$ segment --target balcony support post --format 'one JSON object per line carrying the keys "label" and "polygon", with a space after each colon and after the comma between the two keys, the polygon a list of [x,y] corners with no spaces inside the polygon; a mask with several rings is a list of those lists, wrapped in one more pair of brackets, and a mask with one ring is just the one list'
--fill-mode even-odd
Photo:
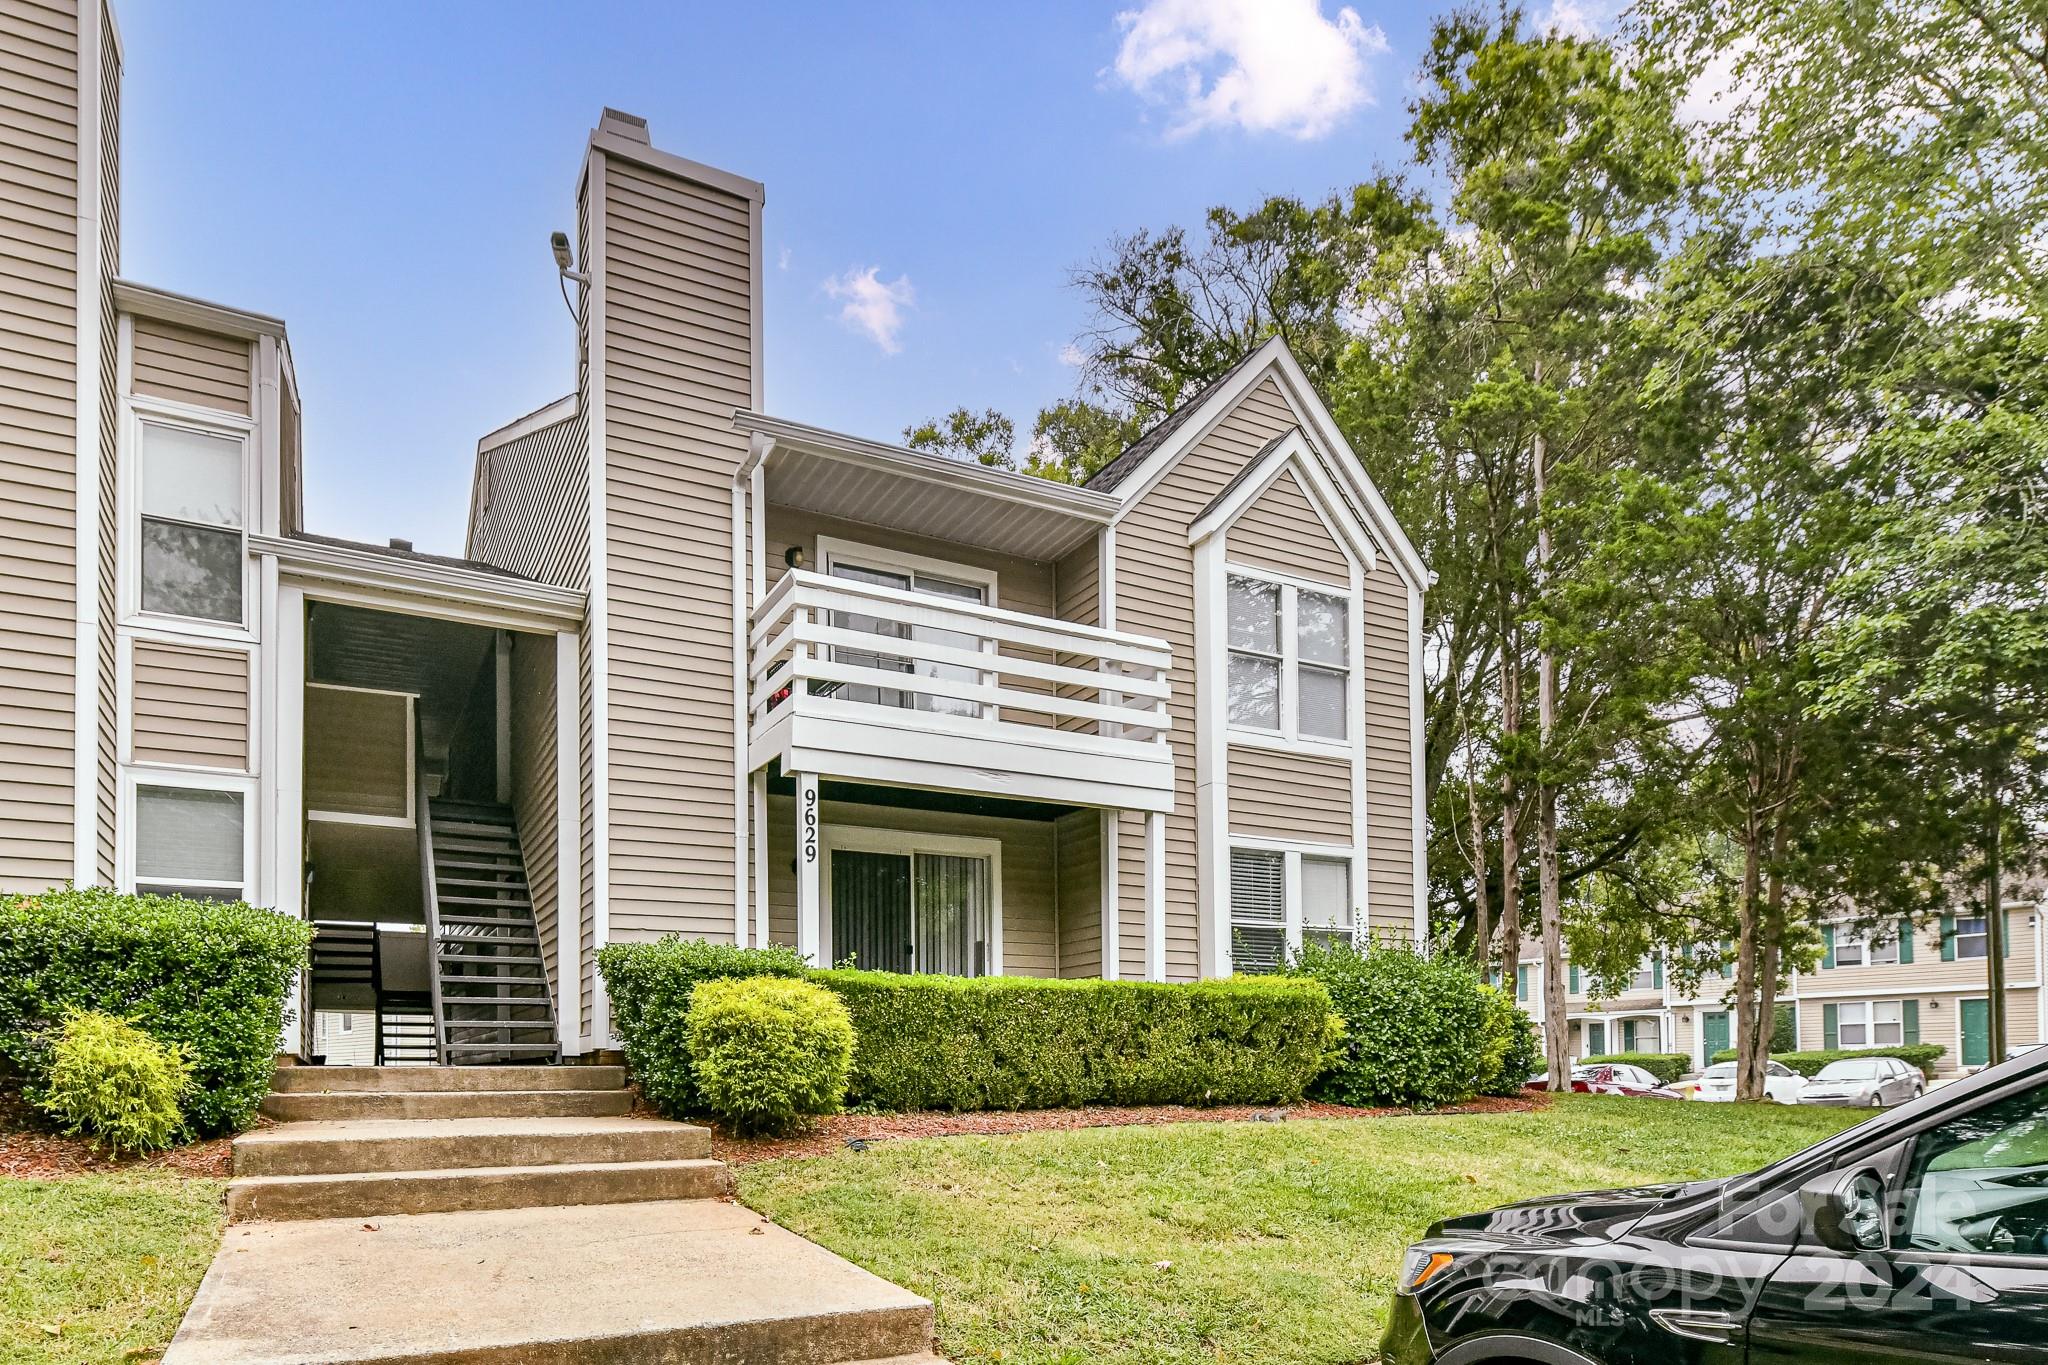
{"label": "balcony support post", "polygon": [[820,958],[822,946],[822,915],[820,881],[820,867],[822,859],[822,825],[817,774],[801,772],[794,774],[795,786],[797,917],[797,952],[818,966],[830,966]]}
{"label": "balcony support post", "polygon": [[1149,981],[1162,982],[1167,980],[1165,937],[1165,814],[1154,810],[1146,814],[1144,856],[1146,974]]}

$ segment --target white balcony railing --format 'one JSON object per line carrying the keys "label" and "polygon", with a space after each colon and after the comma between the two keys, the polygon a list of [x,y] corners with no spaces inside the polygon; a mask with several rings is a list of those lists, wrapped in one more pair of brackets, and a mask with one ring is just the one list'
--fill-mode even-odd
{"label": "white balcony railing", "polygon": [[[807,752],[795,759],[809,770],[832,773],[831,750],[868,755],[846,775],[882,781],[875,761],[889,757],[913,764],[919,757],[988,774],[988,786],[1027,795],[1055,791],[1062,780],[1171,791],[1169,645],[1157,639],[797,570],[789,572],[761,602],[749,635],[749,702],[752,725],[766,756],[777,748],[769,733],[782,724],[810,721],[896,734],[885,739],[812,731],[802,739],[781,738]],[[1006,784],[1001,773],[1014,764],[1021,780]]]}

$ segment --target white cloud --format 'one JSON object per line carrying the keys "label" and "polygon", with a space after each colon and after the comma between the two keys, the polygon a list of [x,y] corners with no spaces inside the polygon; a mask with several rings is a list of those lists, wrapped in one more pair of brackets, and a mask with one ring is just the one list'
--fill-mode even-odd
{"label": "white cloud", "polygon": [[1383,29],[1367,23],[1348,5],[1326,18],[1319,0],[1147,0],[1116,17],[1125,34],[1114,64],[1115,75],[1139,94],[1165,103],[1173,110],[1168,136],[1182,137],[1207,128],[1236,126],[1252,132],[1277,132],[1304,140],[1325,136],[1357,109],[1374,101],[1367,73],[1367,59],[1390,50]]}
{"label": "white cloud", "polygon": [[780,247],[778,258],[778,269],[786,272],[790,267],[792,256],[791,247],[784,245]]}
{"label": "white cloud", "polygon": [[1554,0],[1547,12],[1536,22],[1538,32],[1556,32],[1567,37],[1589,40],[1607,36],[1618,22],[1621,5],[1613,0]]}
{"label": "white cloud", "polygon": [[898,336],[905,322],[905,310],[915,306],[915,290],[906,275],[889,282],[879,280],[879,267],[871,266],[864,269],[850,269],[845,274],[827,279],[822,286],[829,296],[842,302],[840,318],[847,325],[867,335],[886,354],[897,354],[901,349]]}
{"label": "white cloud", "polygon": [[1060,347],[1057,360],[1064,366],[1077,368],[1086,364],[1088,358],[1085,352],[1073,342],[1069,341]]}

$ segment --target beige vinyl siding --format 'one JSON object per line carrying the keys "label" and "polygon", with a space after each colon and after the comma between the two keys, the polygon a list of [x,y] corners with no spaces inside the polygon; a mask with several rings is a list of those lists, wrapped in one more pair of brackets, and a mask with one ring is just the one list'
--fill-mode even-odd
{"label": "beige vinyl siding", "polygon": [[[1878,1001],[1917,1001],[1919,1042],[1942,1046],[1946,1050],[1933,1064],[1937,1077],[1954,1076],[1962,1072],[1962,1000],[1988,996],[1983,986],[1945,991],[1928,991],[1918,987],[1900,989],[1896,983],[1891,988],[1835,999],[1801,998],[1797,1003],[1799,1049],[1813,1052],[1825,1048],[1825,1006]],[[2040,1042],[2038,994],[2034,987],[2008,988],[2007,1007],[2008,1047],[2028,1047]]]}
{"label": "beige vinyl siding", "polygon": [[244,770],[249,766],[250,684],[250,652],[242,649],[191,647],[138,638],[133,645],[132,753],[134,761]]}
{"label": "beige vinyl siding", "polygon": [[219,336],[159,319],[137,317],[133,325],[132,389],[136,393],[244,415],[251,413],[251,347],[246,340]]}
{"label": "beige vinyl siding", "polygon": [[[995,607],[1051,618],[1057,615],[1054,567],[1048,564],[787,507],[770,506],[764,519],[768,585],[771,589],[787,571],[784,555],[793,546],[803,547],[809,568],[820,572],[825,567],[817,546],[819,536],[897,553],[918,556],[995,573]],[[1015,676],[1002,678],[1003,685],[1019,691],[1053,693],[1052,684]],[[1050,663],[1051,653],[1003,645],[999,652],[1006,656]],[[1005,713],[1006,722],[1049,725],[1052,718],[1036,713],[1013,710]]]}
{"label": "beige vinyl siding", "polygon": [[558,882],[560,862],[557,833],[556,646],[552,636],[515,632],[511,638],[510,715],[513,803],[543,960],[551,986],[559,980],[558,939]]}
{"label": "beige vinyl siding", "polygon": [[1347,555],[1307,497],[1292,470],[1286,470],[1227,527],[1227,557],[1229,562],[1317,580],[1348,589],[1350,579]]}
{"label": "beige vinyl siding", "polygon": [[[1909,992],[1954,988],[1981,987],[1986,981],[1986,961],[1982,958],[1942,959],[1940,926],[1938,920],[1921,926],[1914,933],[1914,962],[1853,967],[1818,967],[1800,975],[1801,992],[1873,991],[1898,993],[1902,988]],[[2009,949],[2006,959],[2008,981],[2029,980],[2033,978],[2038,917],[2032,907],[2008,908],[2006,919]],[[1848,928],[1837,928],[1837,940],[1852,937]]]}
{"label": "beige vinyl siding", "polygon": [[1060,976],[1071,978],[1093,978],[1101,974],[1101,813],[1092,809],[1066,813],[1054,823],[1057,843],[1057,886],[1059,943],[1058,964]]}
{"label": "beige vinyl siding", "polygon": [[101,276],[99,282],[99,505],[97,509],[98,611],[97,633],[98,677],[96,756],[97,878],[105,886],[117,881],[115,845],[118,781],[118,684],[116,668],[119,380],[118,371],[118,314],[111,287],[120,262],[120,179],[119,152],[121,68],[110,7],[100,6],[101,57],[100,166]]}
{"label": "beige vinyl siding", "polygon": [[1371,928],[1412,934],[1415,914],[1414,787],[1409,596],[1388,555],[1379,553],[1375,570],[1366,575],[1363,596],[1364,693],[1366,753],[1368,909]]}
{"label": "beige vinyl siding", "polygon": [[1233,743],[1229,750],[1229,815],[1232,834],[1336,844],[1348,849],[1353,843],[1351,762],[1333,756],[1291,753]]}
{"label": "beige vinyl siding", "polygon": [[39,890],[73,875],[74,706],[77,399],[78,44],[76,19],[69,9],[22,0],[0,0],[0,238],[0,689],[7,699],[0,723],[0,890]]}
{"label": "beige vinyl siding", "polygon": [[[1056,836],[1054,822],[1012,819],[950,812],[920,811],[837,801],[822,802],[821,815],[828,843],[832,828],[889,829],[998,840],[1002,845],[1001,863],[1004,975],[1051,977],[1059,974]],[[770,932],[774,942],[794,945],[796,932],[794,797],[769,797]],[[821,910],[829,923],[830,905]]]}
{"label": "beige vinyl siding", "polygon": [[[1271,376],[1253,388],[1156,483],[1132,505],[1116,528],[1116,622],[1120,629],[1166,639],[1174,653],[1170,709],[1176,770],[1175,809],[1166,817],[1166,940],[1168,979],[1189,980],[1200,974],[1195,791],[1195,679],[1193,558],[1186,536],[1192,521],[1263,446],[1297,424],[1294,414]],[[1144,976],[1144,817],[1129,813],[1118,816],[1120,974],[1128,978]]]}
{"label": "beige vinyl siding", "polygon": [[587,418],[580,412],[480,454],[476,505],[468,538],[467,556],[557,586],[587,588],[589,580],[589,483]]}
{"label": "beige vinyl siding", "polygon": [[672,931],[731,940],[735,915],[730,490],[748,439],[732,428],[732,414],[753,403],[750,203],[613,155],[603,158],[604,419],[607,655],[609,926],[614,939]]}

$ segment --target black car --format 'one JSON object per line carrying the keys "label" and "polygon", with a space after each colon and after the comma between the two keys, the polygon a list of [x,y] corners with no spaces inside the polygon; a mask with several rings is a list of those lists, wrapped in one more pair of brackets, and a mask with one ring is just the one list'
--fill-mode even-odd
{"label": "black car", "polygon": [[1382,1346],[1386,1365],[1538,1362],[1542,1365],[1756,1365],[2048,1361],[2048,1053],[2035,1051],[1931,1093],[1755,1173],[1728,1179],[1540,1199],[1439,1223],[1407,1253]]}

